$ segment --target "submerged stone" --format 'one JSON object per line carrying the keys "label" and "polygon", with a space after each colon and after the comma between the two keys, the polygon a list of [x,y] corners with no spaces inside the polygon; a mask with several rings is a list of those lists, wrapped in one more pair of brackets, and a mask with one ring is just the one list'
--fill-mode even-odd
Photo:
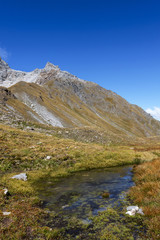
{"label": "submerged stone", "polygon": [[105,198],[109,198],[110,195],[109,192],[104,192],[103,194],[102,192],[102,197]]}

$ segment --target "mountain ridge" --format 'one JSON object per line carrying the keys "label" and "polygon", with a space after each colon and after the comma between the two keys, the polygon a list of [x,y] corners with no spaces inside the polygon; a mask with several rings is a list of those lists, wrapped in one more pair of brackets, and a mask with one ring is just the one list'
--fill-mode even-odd
{"label": "mountain ridge", "polygon": [[49,62],[47,62],[44,68],[40,69],[36,68],[36,69],[30,72],[26,72],[18,70],[11,69],[7,63],[3,60],[0,57],[0,86],[7,87],[7,88],[21,81],[23,81],[31,83],[36,83],[40,85],[44,84],[45,80],[49,81],[49,79],[54,77],[58,79],[62,78],[65,79],[70,79],[78,81],[85,82],[84,80],[80,79],[74,75],[66,71],[61,71],[59,67]]}
{"label": "mountain ridge", "polygon": [[108,134],[114,134],[133,137],[146,137],[160,135],[160,122],[154,119],[140,107],[130,103],[120,96],[110,90],[107,90],[95,83],[79,79],[79,78],[65,71],[61,71],[59,67],[48,62],[44,68],[45,69],[36,69],[29,73],[13,70],[1,58],[0,63],[0,85],[4,93],[7,86],[8,89],[15,98],[11,98],[4,102],[5,107],[11,109],[26,121],[36,122],[53,126],[54,127],[68,128],[87,127],[96,128],[98,130],[108,131]]}

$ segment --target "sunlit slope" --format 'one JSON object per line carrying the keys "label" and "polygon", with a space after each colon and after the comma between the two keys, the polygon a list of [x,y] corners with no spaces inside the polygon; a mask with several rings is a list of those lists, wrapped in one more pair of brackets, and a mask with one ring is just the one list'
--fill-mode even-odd
{"label": "sunlit slope", "polygon": [[[124,99],[115,93],[111,91],[105,89],[94,83],[85,81],[86,82],[80,82],[73,80],[68,80],[59,79],[57,80],[51,80],[44,85],[52,96],[57,95],[73,109],[74,109],[80,114],[86,117],[83,111],[83,103],[87,108],[87,109],[93,112],[95,121],[97,121],[98,116],[98,121],[97,125],[103,127],[105,122],[117,130],[117,134],[119,132],[129,135],[143,136],[156,135],[160,133],[160,123],[154,119],[142,109],[135,105],[130,104]],[[100,124],[100,120],[102,120],[103,124]]]}
{"label": "sunlit slope", "polygon": [[[148,114],[138,106],[130,104],[124,99],[115,93],[107,90],[94,83],[86,81],[82,82],[71,79],[51,79],[50,81],[46,81],[43,85],[40,85],[33,83],[20,82],[9,88],[17,99],[31,110],[32,119],[41,123],[50,124],[53,126],[62,127],[87,127],[85,126],[95,127],[116,134],[120,134],[130,136],[136,136],[140,137],[157,135],[160,134],[160,122],[156,121]],[[26,119],[25,113],[20,112]],[[17,104],[16,108],[18,112],[19,107]]]}

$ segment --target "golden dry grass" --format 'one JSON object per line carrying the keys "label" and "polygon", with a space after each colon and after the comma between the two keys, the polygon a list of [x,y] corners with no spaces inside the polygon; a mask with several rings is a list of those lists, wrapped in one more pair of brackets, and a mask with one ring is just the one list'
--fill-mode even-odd
{"label": "golden dry grass", "polygon": [[145,163],[136,167],[135,172],[135,178],[136,186],[133,187],[130,192],[130,195],[139,206],[143,207],[143,210],[146,217],[146,223],[148,230],[148,235],[149,239],[157,240],[160,239],[160,158],[157,159],[151,162]]}

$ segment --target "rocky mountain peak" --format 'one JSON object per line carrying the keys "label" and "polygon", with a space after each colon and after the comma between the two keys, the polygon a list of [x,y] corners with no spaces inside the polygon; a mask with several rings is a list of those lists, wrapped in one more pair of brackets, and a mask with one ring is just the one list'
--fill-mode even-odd
{"label": "rocky mountain peak", "polygon": [[7,77],[7,72],[10,68],[8,64],[3,60],[2,60],[0,56],[0,82],[3,81],[1,82],[5,81],[5,80]]}
{"label": "rocky mountain peak", "polygon": [[19,71],[11,69],[7,63],[0,58],[0,86],[5,87],[10,87],[15,84],[21,81],[22,81],[30,83],[36,83],[39,85],[43,85],[49,81],[51,80],[55,81],[53,80],[64,82],[69,82],[69,83],[74,81],[79,82],[84,82],[85,84],[85,81],[80,79],[77,77],[71,74],[66,71],[62,71],[59,67],[49,62],[47,62],[47,63],[43,69],[35,69],[34,71],[28,72]]}
{"label": "rocky mountain peak", "polygon": [[4,69],[9,69],[10,68],[8,64],[3,60],[2,59],[0,56],[0,71]]}
{"label": "rocky mountain peak", "polygon": [[49,62],[47,62],[47,64],[45,66],[44,70],[48,71],[53,70],[60,70],[59,67]]}

